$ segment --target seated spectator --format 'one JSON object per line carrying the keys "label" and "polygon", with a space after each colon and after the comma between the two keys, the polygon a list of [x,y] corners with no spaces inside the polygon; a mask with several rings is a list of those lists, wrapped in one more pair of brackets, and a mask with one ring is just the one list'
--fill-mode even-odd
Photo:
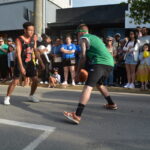
{"label": "seated spectator", "polygon": [[76,62],[75,57],[76,46],[70,42],[72,42],[72,40],[70,36],[67,36],[66,39],[66,44],[63,44],[61,48],[62,55],[63,59],[64,75],[64,83],[63,81],[62,85],[67,85],[68,83],[68,76],[70,70],[72,81],[72,85],[75,85],[75,66]]}
{"label": "seated spectator", "polygon": [[126,53],[125,56],[124,60],[125,59],[126,68],[127,76],[128,83],[123,87],[127,88],[131,88],[131,89],[135,88],[134,81],[135,83],[135,71],[138,59],[138,53],[139,55],[138,48],[137,49],[139,41],[136,38],[136,36],[134,31],[130,31],[129,40],[125,45],[123,49]]}
{"label": "seated spectator", "polygon": [[52,88],[56,87],[56,84],[60,84],[61,82],[61,77],[58,73],[58,68],[54,68],[53,71],[55,73],[51,74],[50,73],[49,82],[49,86],[48,87]]}
{"label": "seated spectator", "polygon": [[148,89],[147,84],[148,86],[148,81],[150,81],[150,45],[148,44],[144,44],[142,51],[140,53],[139,57],[140,63],[137,70],[136,77],[137,81],[140,81],[141,83],[141,88],[142,90],[146,90]]}

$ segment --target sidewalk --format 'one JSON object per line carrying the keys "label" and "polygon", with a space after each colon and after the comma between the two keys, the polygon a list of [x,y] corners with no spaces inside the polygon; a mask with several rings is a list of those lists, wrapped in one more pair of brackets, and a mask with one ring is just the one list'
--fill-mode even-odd
{"label": "sidewalk", "polygon": [[[130,93],[143,94],[150,94],[150,90],[142,91],[142,90],[138,88],[132,89],[128,89],[121,87],[107,87],[110,92],[126,93]],[[66,89],[77,90],[82,90],[83,86],[84,85],[78,85],[74,86],[70,85],[66,86],[59,85],[58,84],[56,88],[59,88],[64,89],[62,88]],[[48,85],[42,84],[38,84],[38,87],[48,88]],[[9,85],[9,82],[4,82],[6,83],[0,83],[0,85]],[[95,89],[94,87],[94,91],[97,91],[96,87]]]}

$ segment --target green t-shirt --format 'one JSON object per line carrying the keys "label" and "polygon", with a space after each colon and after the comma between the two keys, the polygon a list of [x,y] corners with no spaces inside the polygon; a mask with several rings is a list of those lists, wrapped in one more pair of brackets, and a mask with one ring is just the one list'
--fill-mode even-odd
{"label": "green t-shirt", "polygon": [[7,50],[8,52],[8,45],[6,44],[4,44],[0,46],[0,55],[7,55],[7,53],[3,52],[1,49],[1,48]]}
{"label": "green t-shirt", "polygon": [[86,53],[87,61],[91,64],[101,64],[111,66],[113,67],[114,65],[114,61],[112,56],[101,39],[98,37],[94,35],[90,34],[86,34],[82,36],[81,39],[87,39],[89,45],[87,50]]}

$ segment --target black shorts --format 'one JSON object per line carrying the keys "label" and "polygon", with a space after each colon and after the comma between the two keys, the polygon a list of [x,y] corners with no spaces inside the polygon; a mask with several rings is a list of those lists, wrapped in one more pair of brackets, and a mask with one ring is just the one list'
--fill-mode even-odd
{"label": "black shorts", "polygon": [[[31,77],[31,78],[36,76],[37,74],[36,68],[35,64],[31,61],[32,62],[24,63],[24,67],[26,71],[26,77]],[[20,68],[18,62],[19,61],[15,61],[14,72],[14,78],[19,78],[21,74]]]}
{"label": "black shorts", "polygon": [[76,59],[74,58],[70,58],[66,59],[63,59],[63,67],[74,66],[75,66],[76,62]]}
{"label": "black shorts", "polygon": [[105,65],[99,64],[95,64],[97,65],[91,65],[87,68],[88,74],[88,78],[85,84],[86,85],[93,87],[97,85],[102,85],[103,83],[109,75],[110,73],[113,69],[113,68],[114,67]]}
{"label": "black shorts", "polygon": [[10,67],[14,67],[14,61],[10,61]]}

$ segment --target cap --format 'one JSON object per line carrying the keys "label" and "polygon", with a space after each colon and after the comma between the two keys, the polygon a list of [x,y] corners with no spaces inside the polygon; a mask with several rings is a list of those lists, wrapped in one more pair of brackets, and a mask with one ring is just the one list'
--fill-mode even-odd
{"label": "cap", "polygon": [[121,34],[120,33],[116,33],[115,36],[117,36],[121,37]]}
{"label": "cap", "polygon": [[113,37],[109,36],[105,39],[109,40],[113,40]]}
{"label": "cap", "polygon": [[10,47],[12,47],[14,50],[16,47],[16,45],[15,44],[11,44]]}
{"label": "cap", "polygon": [[6,40],[12,42],[13,42],[13,39],[11,37]]}

